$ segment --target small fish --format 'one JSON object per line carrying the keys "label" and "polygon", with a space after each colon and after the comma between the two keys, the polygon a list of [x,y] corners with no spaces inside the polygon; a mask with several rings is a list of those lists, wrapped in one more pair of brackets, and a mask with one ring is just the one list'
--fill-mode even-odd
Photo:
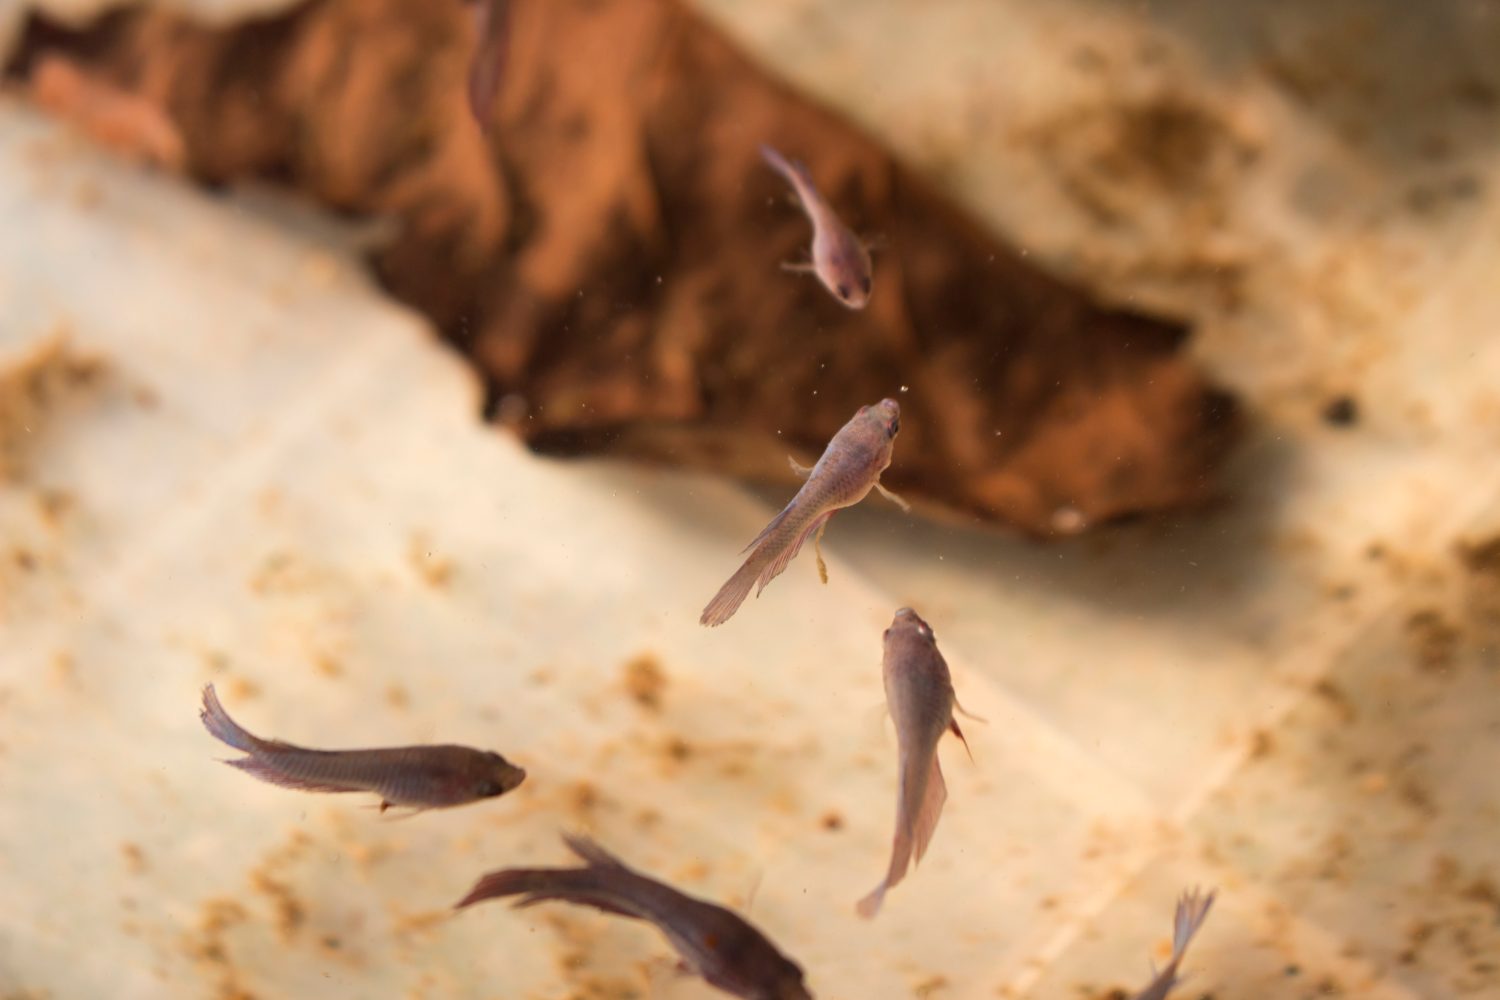
{"label": "small fish", "polygon": [[1180,981],[1177,974],[1181,962],[1191,941],[1204,922],[1215,897],[1215,892],[1211,891],[1204,896],[1196,889],[1185,892],[1178,902],[1174,918],[1173,941],[1173,951],[1169,961],[1145,989],[1136,995],[1134,1000],[1165,1000],[1172,988]]}
{"label": "small fish", "polygon": [[460,909],[488,899],[519,896],[518,908],[552,900],[569,902],[652,923],[667,937],[682,959],[683,966],[722,991],[745,1000],[812,1000],[799,965],[779,951],[761,932],[731,910],[685,894],[628,867],[589,838],[564,835],[565,844],[587,864],[580,868],[507,869],[488,873],[455,907]]}
{"label": "small fish", "polygon": [[381,796],[380,811],[396,806],[420,810],[456,806],[502,795],[521,785],[527,773],[495,753],[454,745],[432,745],[344,751],[311,750],[283,742],[258,738],[235,723],[223,708],[211,683],[204,690],[200,718],[212,736],[249,756],[225,762],[273,785],[310,791],[337,792],[371,792]]}
{"label": "small fish", "polygon": [[488,127],[491,110],[500,89],[508,59],[510,16],[510,0],[468,0],[472,9],[477,41],[469,72],[467,90],[471,113],[482,129]]}
{"label": "small fish", "polygon": [[932,628],[910,608],[898,609],[890,626],[884,633],[883,678],[887,702],[896,727],[899,749],[899,779],[898,806],[892,852],[887,873],[881,883],[856,905],[857,913],[869,919],[879,911],[886,892],[901,881],[913,859],[920,864],[932,837],[946,799],[946,787],[936,750],[944,731],[950,731],[969,746],[954,716],[954,710],[963,711],[957,701],[947,664],[938,649]]}
{"label": "small fish", "polygon": [[761,158],[793,187],[797,198],[813,227],[810,263],[783,263],[784,270],[800,273],[812,273],[839,302],[851,309],[864,309],[872,292],[872,265],[868,248],[837,216],[818,192],[804,164],[789,161],[772,147],[761,145]]}
{"label": "small fish", "polygon": [[[891,462],[894,440],[900,428],[900,406],[889,397],[872,406],[864,406],[836,433],[813,468],[809,470],[792,461],[792,467],[807,480],[791,501],[745,549],[751,554],[708,604],[700,617],[700,625],[717,626],[731,618],[757,583],[757,596],[793,559],[810,536],[815,536],[815,547],[819,547],[822,532],[833,512],[858,503],[874,488],[906,510],[906,503],[879,483],[879,477]],[[819,571],[826,583],[826,572],[819,549]]]}

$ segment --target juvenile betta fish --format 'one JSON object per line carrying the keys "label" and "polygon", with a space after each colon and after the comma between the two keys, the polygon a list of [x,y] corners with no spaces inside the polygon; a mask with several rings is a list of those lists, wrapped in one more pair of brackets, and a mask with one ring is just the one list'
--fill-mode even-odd
{"label": "juvenile betta fish", "polygon": [[779,951],[761,932],[732,911],[685,894],[629,868],[590,839],[564,835],[566,845],[587,864],[580,868],[506,869],[483,876],[456,908],[495,898],[519,896],[518,908],[552,900],[569,902],[652,923],[667,937],[687,968],[717,988],[745,1000],[812,1000],[799,965]]}
{"label": "juvenile betta fish", "polygon": [[813,227],[810,263],[783,263],[783,269],[800,273],[812,273],[839,302],[851,309],[864,309],[872,292],[872,264],[867,247],[839,218],[817,191],[805,166],[799,162],[790,162],[773,148],[762,144],[760,151],[765,162],[792,186],[799,202]]}
{"label": "juvenile betta fish", "polygon": [[510,0],[468,0],[472,10],[478,40],[470,66],[467,89],[471,113],[482,129],[487,127],[492,106],[499,92],[508,59],[510,12]]}
{"label": "juvenile betta fish", "polygon": [[910,608],[898,609],[891,625],[884,633],[883,679],[889,709],[896,727],[899,749],[899,786],[896,825],[888,871],[881,883],[857,905],[857,912],[868,919],[877,913],[888,890],[901,881],[913,860],[919,864],[932,837],[946,799],[946,787],[936,750],[944,731],[950,731],[968,745],[953,715],[958,706],[947,664],[938,649],[931,627]]}
{"label": "juvenile betta fish", "polygon": [[495,753],[454,745],[432,745],[360,750],[326,751],[307,749],[283,742],[256,737],[235,723],[222,707],[211,684],[204,688],[200,717],[211,735],[249,756],[225,762],[274,785],[310,791],[337,792],[373,792],[381,797],[380,811],[396,806],[420,810],[456,806],[502,795],[521,785],[527,773]]}
{"label": "juvenile betta fish", "polygon": [[1184,893],[1178,902],[1174,919],[1173,950],[1169,961],[1145,989],[1136,995],[1134,1000],[1165,1000],[1171,990],[1179,981],[1177,974],[1181,962],[1191,941],[1204,922],[1215,897],[1215,893],[1211,891],[1205,896],[1194,889]]}
{"label": "juvenile betta fish", "polygon": [[[793,461],[793,469],[806,476],[806,482],[787,505],[745,549],[751,554],[703,610],[699,623],[715,627],[731,618],[749,594],[751,587],[758,585],[757,595],[790,564],[809,536],[816,536],[815,548],[828,519],[835,511],[859,503],[873,487],[906,510],[906,503],[879,484],[879,477],[891,462],[894,440],[900,428],[900,406],[889,397],[872,406],[864,406],[836,433],[813,468],[808,471]],[[819,552],[820,572],[827,578]]]}

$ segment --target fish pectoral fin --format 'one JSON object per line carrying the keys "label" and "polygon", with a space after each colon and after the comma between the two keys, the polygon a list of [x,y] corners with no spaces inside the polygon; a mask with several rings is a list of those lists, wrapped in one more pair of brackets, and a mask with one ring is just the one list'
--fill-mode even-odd
{"label": "fish pectoral fin", "polygon": [[793,456],[788,455],[788,462],[791,469],[799,478],[807,479],[811,474],[813,468],[800,464]]}
{"label": "fish pectoral fin", "polygon": [[867,238],[861,238],[860,243],[867,253],[875,253],[883,251],[889,248],[889,241],[885,234],[881,233],[876,233]]}
{"label": "fish pectoral fin", "polygon": [[788,273],[805,274],[814,274],[816,271],[815,265],[809,262],[803,262],[783,261],[780,265],[781,270]]}
{"label": "fish pectoral fin", "polygon": [[903,511],[909,513],[911,509],[910,504],[898,495],[887,488],[877,480],[875,486],[882,496],[893,503]]}
{"label": "fish pectoral fin", "polygon": [[988,724],[988,720],[968,711],[959,703],[955,697],[953,702],[955,710],[960,714],[971,720],[984,724]]}
{"label": "fish pectoral fin", "polygon": [[974,758],[966,738],[963,733],[956,720],[950,718],[949,730],[962,741],[969,758],[973,763]]}

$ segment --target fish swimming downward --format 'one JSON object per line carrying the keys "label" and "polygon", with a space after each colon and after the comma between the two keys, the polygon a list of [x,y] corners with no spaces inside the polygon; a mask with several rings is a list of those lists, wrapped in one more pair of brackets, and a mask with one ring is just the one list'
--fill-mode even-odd
{"label": "fish swimming downward", "polygon": [[1213,890],[1204,896],[1195,889],[1184,893],[1177,905],[1174,922],[1172,954],[1168,962],[1146,987],[1132,1000],[1165,1000],[1172,988],[1180,981],[1177,973],[1188,946],[1204,922],[1215,897]]}
{"label": "fish swimming downward", "polygon": [[858,310],[866,306],[872,292],[872,265],[868,248],[842,221],[818,192],[806,167],[799,162],[789,161],[775,149],[762,144],[760,151],[765,162],[791,185],[813,228],[810,263],[783,263],[783,269],[799,273],[812,273],[837,300],[848,308]]}
{"label": "fish swimming downward", "polygon": [[949,670],[929,625],[910,608],[898,609],[890,626],[884,633],[883,677],[889,710],[895,724],[899,748],[899,778],[896,824],[888,871],[878,886],[855,906],[859,915],[868,918],[876,916],[887,891],[903,879],[909,866],[922,860],[939,820],[947,795],[936,747],[944,733],[950,731],[968,746],[953,714],[958,705]]}
{"label": "fish swimming downward", "polygon": [[[699,624],[716,627],[733,616],[755,586],[757,595],[786,568],[810,536],[817,548],[827,520],[839,509],[855,505],[874,488],[906,510],[906,503],[879,483],[880,474],[890,465],[895,438],[900,429],[900,407],[894,400],[887,398],[872,406],[864,406],[835,434],[811,471],[792,461],[793,469],[806,476],[806,481],[791,501],[745,549],[751,554],[703,610]],[[821,575],[826,583],[826,570],[819,550],[818,561]]]}
{"label": "fish swimming downward", "polygon": [[273,785],[309,791],[334,792],[370,792],[381,796],[380,811],[396,806],[421,810],[456,806],[502,795],[521,785],[527,773],[495,753],[454,745],[424,745],[376,749],[332,751],[314,750],[254,736],[236,723],[223,708],[211,683],[204,690],[200,717],[211,735],[248,756],[225,762]]}
{"label": "fish swimming downward", "polygon": [[587,864],[577,868],[504,869],[484,875],[456,907],[460,909],[488,899],[519,896],[518,908],[548,901],[569,902],[652,923],[669,939],[686,968],[721,990],[744,1000],[812,1000],[799,965],[779,951],[761,932],[732,911],[685,894],[628,867],[590,839],[564,835],[566,845]]}

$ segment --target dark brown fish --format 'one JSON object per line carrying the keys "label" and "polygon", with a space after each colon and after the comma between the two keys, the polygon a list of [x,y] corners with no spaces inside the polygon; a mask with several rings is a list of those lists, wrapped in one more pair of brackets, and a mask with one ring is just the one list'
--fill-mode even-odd
{"label": "dark brown fish", "polygon": [[746,548],[751,553],[739,570],[727,581],[702,612],[700,624],[717,627],[734,615],[755,585],[758,594],[787,567],[809,537],[819,537],[828,519],[838,510],[856,504],[875,488],[905,509],[905,503],[881,486],[878,478],[891,462],[895,438],[900,428],[900,408],[894,400],[887,398],[872,406],[863,406],[833,437],[813,469],[805,470],[793,463],[794,468],[806,473],[806,481],[794,498]]}
{"label": "dark brown fish", "polygon": [[772,147],[761,145],[761,154],[766,163],[793,187],[797,198],[812,225],[811,261],[805,264],[783,263],[783,270],[813,274],[840,303],[857,311],[865,307],[872,292],[872,264],[868,248],[842,221],[818,192],[805,165],[789,161]]}
{"label": "dark brown fish", "polygon": [[502,83],[508,60],[510,24],[510,0],[469,0],[475,23],[477,40],[469,71],[467,91],[471,112],[483,130],[488,128],[493,107]]}
{"label": "dark brown fish", "polygon": [[896,825],[888,871],[879,886],[856,905],[860,915],[869,918],[877,914],[887,890],[902,880],[913,861],[920,862],[934,833],[946,799],[946,787],[937,753],[937,744],[947,730],[965,740],[953,714],[959,708],[946,661],[938,650],[933,630],[913,609],[898,609],[891,625],[884,633],[883,677],[889,710],[895,724],[899,748],[899,786]]}
{"label": "dark brown fish", "polygon": [[1215,897],[1215,893],[1211,891],[1204,896],[1195,889],[1185,892],[1178,902],[1174,918],[1173,951],[1168,962],[1147,987],[1135,996],[1134,1000],[1165,1000],[1172,988],[1180,981],[1177,974],[1189,944],[1204,922]]}
{"label": "dark brown fish", "polygon": [[211,684],[204,688],[200,717],[211,735],[249,756],[225,762],[274,785],[310,791],[335,792],[370,792],[381,796],[381,812],[395,805],[419,810],[457,806],[501,795],[521,785],[527,773],[495,753],[454,745],[427,745],[377,749],[330,751],[314,750],[254,736],[234,722],[222,707]]}
{"label": "dark brown fish", "polygon": [[811,1000],[801,967],[778,950],[761,932],[731,910],[687,895],[630,868],[588,838],[564,836],[566,845],[587,864],[580,868],[507,869],[484,875],[456,907],[462,908],[488,899],[519,896],[518,908],[552,900],[569,902],[652,923],[668,938],[687,968],[720,990],[745,1000]]}

